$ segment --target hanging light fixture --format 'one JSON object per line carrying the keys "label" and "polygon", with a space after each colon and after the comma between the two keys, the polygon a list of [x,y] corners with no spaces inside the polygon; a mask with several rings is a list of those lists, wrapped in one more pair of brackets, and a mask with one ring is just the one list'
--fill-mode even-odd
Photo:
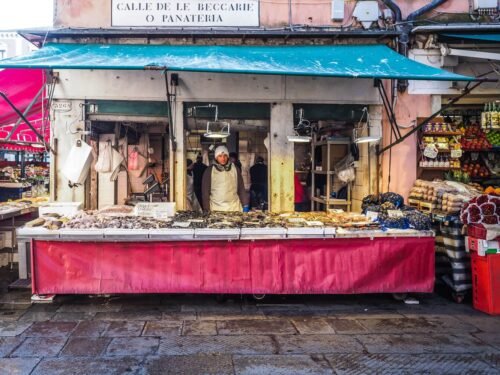
{"label": "hanging light fixture", "polygon": [[293,134],[287,136],[287,141],[295,143],[306,143],[311,142],[312,138],[310,134],[311,134],[311,125],[309,121],[304,118],[304,111],[302,108],[298,110],[299,115],[299,119],[298,123],[294,127]]}
{"label": "hanging light fixture", "polygon": [[45,147],[45,145],[38,143],[33,143],[29,145],[34,148],[44,149]]}
{"label": "hanging light fixture", "polygon": [[[380,126],[371,126],[369,117],[368,108],[364,106],[363,111],[360,119],[358,123],[353,130],[353,137],[354,143],[371,143],[380,141],[381,137],[381,131]],[[366,115],[366,122],[363,121]],[[374,130],[370,132],[370,128]]]}
{"label": "hanging light fixture", "polygon": [[208,121],[207,124],[206,131],[203,137],[214,139],[222,139],[228,137],[230,134],[230,126],[229,122],[223,121],[218,120],[218,106],[210,104],[207,106],[210,108],[215,108],[215,114],[214,121]]}

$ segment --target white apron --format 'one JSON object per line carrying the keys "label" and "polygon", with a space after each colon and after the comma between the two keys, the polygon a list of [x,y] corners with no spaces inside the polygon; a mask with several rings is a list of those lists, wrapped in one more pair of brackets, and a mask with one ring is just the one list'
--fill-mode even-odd
{"label": "white apron", "polygon": [[214,167],[212,168],[211,179],[210,206],[210,211],[223,211],[227,212],[234,211],[241,212],[242,208],[237,191],[237,172],[236,167],[232,164],[230,171],[219,171]]}

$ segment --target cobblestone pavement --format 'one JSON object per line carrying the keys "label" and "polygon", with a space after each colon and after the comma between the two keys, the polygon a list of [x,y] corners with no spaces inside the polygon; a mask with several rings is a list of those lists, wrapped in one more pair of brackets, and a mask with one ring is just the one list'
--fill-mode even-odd
{"label": "cobblestone pavement", "polygon": [[249,297],[235,296],[223,303],[216,302],[214,296],[178,295],[125,296],[94,297],[90,296],[58,296],[54,303],[31,305],[29,292],[16,291],[0,294],[0,374],[291,374],[421,374],[500,374],[500,317],[491,317],[476,311],[466,304],[457,304],[436,295],[421,295],[419,305],[406,305],[387,295],[338,296],[303,296],[275,297],[259,302]]}

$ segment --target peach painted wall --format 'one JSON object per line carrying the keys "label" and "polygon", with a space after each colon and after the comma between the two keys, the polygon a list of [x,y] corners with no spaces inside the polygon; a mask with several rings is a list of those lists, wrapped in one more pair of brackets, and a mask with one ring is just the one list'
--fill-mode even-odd
{"label": "peach painted wall", "polygon": [[[416,135],[412,135],[408,139],[392,148],[390,173],[389,170],[389,162],[390,152],[386,151],[382,156],[382,192],[391,191],[397,192],[403,195],[406,199],[413,184],[416,178],[417,148],[417,140]],[[405,126],[412,125],[418,117],[425,117],[431,115],[431,97],[428,95],[412,95],[399,93],[395,108],[395,112],[398,124]],[[383,121],[383,147],[390,145],[391,129],[384,110]],[[403,135],[410,130],[400,129]],[[391,176],[391,180],[388,186],[389,172]]]}
{"label": "peach painted wall", "polygon": [[[99,27],[107,28],[111,26],[111,0],[55,0],[55,27],[86,27],[90,28]],[[352,13],[357,1],[345,0],[345,17],[344,22],[332,22],[331,17],[331,0],[291,0],[292,8],[291,24],[304,24],[314,26],[350,26]],[[260,24],[264,27],[282,27],[289,25],[289,0],[260,0]],[[459,13],[468,12],[468,0],[449,0],[435,10],[448,13]],[[427,4],[430,0],[397,0],[396,3],[401,7],[403,18],[413,11]],[[381,10],[386,7],[379,0]]]}

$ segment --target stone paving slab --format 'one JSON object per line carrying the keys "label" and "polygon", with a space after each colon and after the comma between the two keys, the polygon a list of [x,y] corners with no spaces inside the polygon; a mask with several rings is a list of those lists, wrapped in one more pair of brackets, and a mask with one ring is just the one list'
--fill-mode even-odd
{"label": "stone paving slab", "polygon": [[459,314],[455,315],[455,319],[463,321],[476,327],[483,332],[492,333],[496,332],[500,335],[500,316],[489,316],[483,313],[477,315],[465,314]]}
{"label": "stone paving slab", "polygon": [[178,321],[180,322],[188,320],[196,320],[197,316],[196,312],[188,312],[184,313],[178,312],[163,312],[161,318],[163,320],[174,321]]}
{"label": "stone paving slab", "polygon": [[31,322],[21,322],[13,321],[15,322],[8,321],[6,322],[0,321],[0,337],[11,336],[17,336],[21,334],[29,328],[32,324]]}
{"label": "stone paving slab", "polygon": [[64,313],[55,313],[55,315],[50,319],[53,321],[79,321],[92,320],[95,314],[94,313],[86,312],[68,312]]}
{"label": "stone paving slab", "polygon": [[182,335],[186,336],[193,335],[217,335],[217,327],[215,321],[187,321],[183,323],[182,331]]}
{"label": "stone paving slab", "polygon": [[151,355],[156,354],[159,344],[159,339],[154,337],[128,337],[126,338],[113,338],[111,342],[108,346],[106,352],[107,355],[112,355],[125,356],[129,355],[136,356]]}
{"label": "stone paving slab", "polygon": [[360,334],[367,333],[367,329],[364,327],[357,321],[353,319],[327,319],[328,324],[332,327],[335,333],[342,334]]}
{"label": "stone paving slab", "polygon": [[417,355],[377,354],[355,354],[339,355],[338,354],[325,356],[336,374],[411,374],[438,374],[442,375],[471,374],[484,374],[493,373],[494,369],[476,355],[461,355],[461,356],[446,354]]}
{"label": "stone paving slab", "polygon": [[33,337],[66,337],[70,335],[77,325],[77,322],[56,322],[49,321],[45,322],[36,322],[31,325],[31,327],[24,332],[24,336]]}
{"label": "stone paving slab", "polygon": [[143,331],[146,322],[140,321],[111,321],[108,326],[106,330],[102,334],[102,336],[111,337],[129,337],[140,336]]}
{"label": "stone paving slab", "polygon": [[10,355],[13,357],[53,357],[57,356],[65,344],[67,340],[65,337],[29,337]]}
{"label": "stone paving slab", "polygon": [[290,322],[285,320],[272,319],[274,320],[243,320],[221,321],[217,321],[217,329],[219,334],[224,335],[251,335],[274,334],[278,335],[285,334],[297,334],[296,330]]}
{"label": "stone paving slab", "polygon": [[231,355],[192,355],[190,356],[174,356],[152,357],[148,357],[147,361],[144,366],[145,368],[144,373],[151,375],[199,375],[203,374],[210,375],[233,375],[234,373]]}
{"label": "stone paving slab", "polygon": [[449,333],[476,332],[477,328],[474,326],[456,319],[444,317],[438,319],[434,318],[423,318],[418,318],[379,319],[359,319],[356,321],[366,328],[369,333],[394,333],[398,334],[405,333],[440,333],[438,332]]}
{"label": "stone paving slab", "polygon": [[363,351],[363,347],[355,338],[345,335],[276,335],[275,338],[278,348],[280,354],[309,354],[313,353],[317,354],[332,353],[353,353]]}
{"label": "stone paving slab", "polygon": [[500,334],[495,332],[486,332],[482,333],[477,333],[473,335],[478,338],[482,341],[496,348],[500,351]]}
{"label": "stone paving slab", "polygon": [[178,355],[201,354],[245,354],[249,355],[266,354],[272,354],[277,353],[277,347],[270,336],[263,336],[251,335],[249,336],[185,336],[162,338],[158,352],[159,355]]}
{"label": "stone paving slab", "polygon": [[11,309],[7,310],[3,309],[4,310],[0,310],[0,321],[15,321],[19,319],[25,312],[25,310],[17,309]]}
{"label": "stone paving slab", "polygon": [[103,321],[80,321],[70,336],[77,337],[98,337],[102,335],[108,328],[111,324],[111,322]]}
{"label": "stone paving slab", "polygon": [[83,337],[73,337],[68,340],[66,344],[61,353],[61,356],[85,356],[96,357],[102,355],[107,347],[111,341],[111,338],[107,338]]}
{"label": "stone paving slab", "polygon": [[404,334],[400,335],[394,334],[390,335],[386,334],[377,334],[375,335],[360,335],[356,337],[364,346],[369,353],[378,354],[388,353],[413,354],[438,353],[453,353],[457,354],[462,353],[491,353],[496,351],[493,347],[468,334]]}
{"label": "stone paving slab", "polygon": [[498,371],[499,374],[500,372],[500,354],[486,354],[480,357],[487,363]]}
{"label": "stone paving slab", "polygon": [[224,312],[213,313],[211,312],[198,312],[196,317],[200,320],[241,320],[264,319],[268,319],[268,317],[261,311],[256,310],[251,312],[246,312],[248,311],[238,313]]}
{"label": "stone paving slab", "polygon": [[109,304],[65,304],[59,307],[57,310],[58,313],[88,313],[109,312],[117,312],[121,310],[122,304]]}
{"label": "stone paving slab", "polygon": [[38,358],[0,358],[0,368],[4,374],[15,375],[28,375],[32,373],[32,371],[39,362],[41,360]]}
{"label": "stone paving slab", "polygon": [[90,375],[112,375],[133,374],[138,373],[142,363],[142,358],[119,357],[105,358],[90,359],[86,358],[67,358],[45,359],[40,362],[31,375]]}
{"label": "stone paving slab", "polygon": [[121,312],[97,312],[95,315],[94,320],[103,320],[126,321],[143,321],[158,320],[162,319],[162,314],[160,311],[136,312],[137,311],[129,312],[125,312],[119,311]]}
{"label": "stone paving slab", "polygon": [[181,334],[182,326],[183,325],[182,321],[153,321],[151,322],[147,322],[142,333],[142,336],[150,336],[161,337],[172,336],[172,335],[176,336]]}
{"label": "stone paving slab", "polygon": [[34,311],[30,309],[29,309],[20,317],[19,321],[22,322],[39,322],[48,321],[52,319],[52,318],[55,314],[55,312],[40,311]]}
{"label": "stone paving slab", "polygon": [[332,370],[314,361],[310,356],[304,355],[290,355],[286,356],[278,355],[271,356],[267,355],[263,356],[237,356],[233,356],[233,362],[236,375],[260,375],[264,374],[283,375],[299,374],[308,375],[308,374],[313,375],[333,374]]}
{"label": "stone paving slab", "polygon": [[297,330],[301,334],[333,334],[334,332],[333,328],[329,325],[325,319],[319,318],[303,317],[301,318],[291,319],[291,321]]}
{"label": "stone paving slab", "polygon": [[16,348],[22,343],[23,339],[19,337],[2,337],[4,338],[0,338],[0,357],[6,357]]}

